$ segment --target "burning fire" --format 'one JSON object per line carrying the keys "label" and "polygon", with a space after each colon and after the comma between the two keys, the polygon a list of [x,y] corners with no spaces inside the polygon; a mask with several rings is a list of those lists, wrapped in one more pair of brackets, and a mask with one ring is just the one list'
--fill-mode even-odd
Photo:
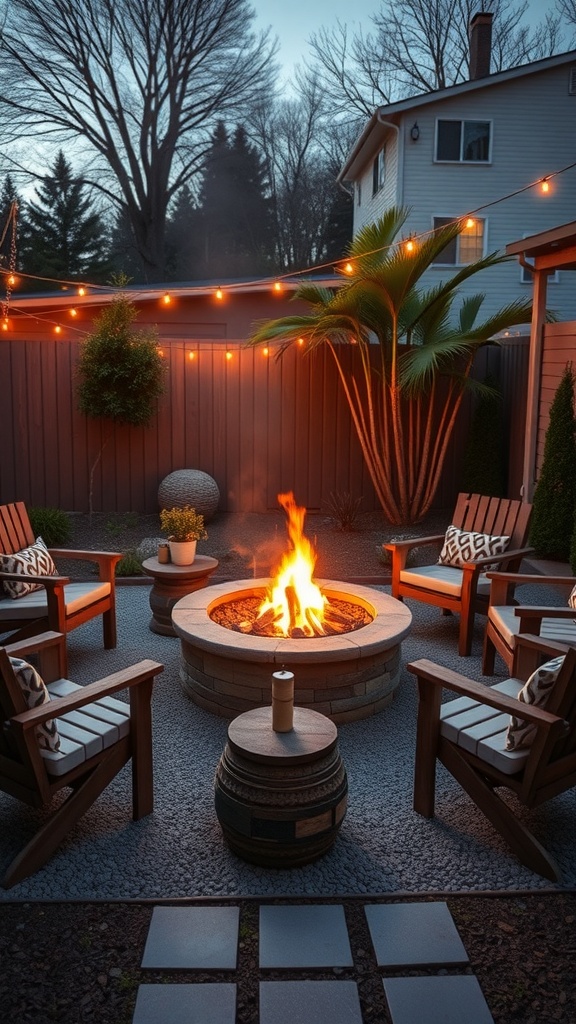
{"label": "burning fire", "polygon": [[312,579],[317,557],[312,546],[303,532],[306,509],[296,505],[293,492],[278,495],[278,500],[288,516],[287,528],[291,547],[284,555],[272,581],[267,594],[259,609],[256,621],[260,627],[271,627],[275,635],[293,636],[299,633],[308,637],[325,634],[324,615],[328,602]]}

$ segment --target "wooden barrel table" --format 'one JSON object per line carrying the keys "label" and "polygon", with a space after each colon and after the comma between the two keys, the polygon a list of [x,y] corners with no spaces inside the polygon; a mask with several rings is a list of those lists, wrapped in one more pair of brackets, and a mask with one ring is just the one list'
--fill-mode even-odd
{"label": "wooden barrel table", "polygon": [[218,560],[209,556],[198,555],[191,565],[181,566],[171,563],[160,563],[156,556],[143,560],[142,567],[145,573],[153,577],[153,585],[150,592],[149,602],[152,613],[149,628],[154,632],[162,635],[175,636],[171,615],[173,608],[178,601],[189,594],[207,586],[209,577],[218,567]]}
{"label": "wooden barrel table", "polygon": [[267,867],[292,868],[311,862],[326,853],[334,843],[346,811],[348,786],[346,772],[338,750],[336,726],[327,717],[312,710],[294,707],[294,729],[283,733],[273,731],[271,706],[265,706],[243,713],[231,722],[228,728],[228,741],[217,768],[215,780],[215,809],[225,840],[234,853],[249,862]]}

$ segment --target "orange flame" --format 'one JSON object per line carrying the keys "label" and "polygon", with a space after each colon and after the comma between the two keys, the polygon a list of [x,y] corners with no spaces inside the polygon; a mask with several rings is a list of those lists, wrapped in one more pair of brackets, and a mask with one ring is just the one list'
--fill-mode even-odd
{"label": "orange flame", "polygon": [[293,492],[278,495],[278,501],[288,515],[287,527],[291,548],[284,555],[271,583],[265,599],[259,610],[259,616],[271,610],[274,614],[274,631],[277,635],[292,636],[295,630],[301,630],[306,637],[325,633],[322,622],[327,600],[312,579],[317,555],[303,532],[306,509],[296,505]]}

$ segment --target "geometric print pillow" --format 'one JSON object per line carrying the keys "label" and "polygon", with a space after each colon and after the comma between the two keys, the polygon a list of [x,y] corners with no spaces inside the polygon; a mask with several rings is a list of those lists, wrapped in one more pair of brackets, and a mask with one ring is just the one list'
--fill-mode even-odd
{"label": "geometric print pillow", "polygon": [[[11,664],[29,709],[41,706],[50,701],[50,695],[41,677],[33,666],[20,658],[10,657]],[[35,732],[40,748],[56,752],[60,749],[60,737],[54,720],[49,720],[36,726]]]}
{"label": "geometric print pillow", "polygon": [[[523,703],[543,707],[547,702],[564,661],[564,656],[558,656],[539,667],[530,677],[519,692],[517,699]],[[536,726],[523,720],[515,715],[511,715],[506,737],[506,750],[515,750],[530,747],[536,735]]]}
{"label": "geometric print pillow", "polygon": [[576,586],[574,586],[568,598],[568,606],[576,610]]}
{"label": "geometric print pillow", "polygon": [[[35,544],[13,554],[0,556],[0,569],[5,572],[16,573],[23,576],[29,575],[34,576],[53,576],[58,575],[58,571],[41,537],[38,537]],[[12,581],[3,581],[5,591],[11,598],[18,598],[37,590],[41,589],[41,584]]]}
{"label": "geometric print pillow", "polygon": [[[510,537],[506,536],[493,536],[481,533],[463,531],[453,525],[447,528],[443,547],[437,563],[459,568],[466,562],[473,562],[481,558],[504,553],[509,545]],[[487,571],[492,568],[497,568],[498,562],[493,566],[486,566],[482,571]]]}

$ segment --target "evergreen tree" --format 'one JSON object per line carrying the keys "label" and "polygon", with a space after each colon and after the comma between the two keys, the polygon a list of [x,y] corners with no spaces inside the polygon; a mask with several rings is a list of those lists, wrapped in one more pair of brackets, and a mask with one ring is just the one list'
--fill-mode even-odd
{"label": "evergreen tree", "polygon": [[15,202],[18,208],[16,217],[17,237],[22,233],[22,203],[10,174],[7,174],[0,192],[0,267],[7,269],[10,267],[11,251],[13,236],[13,221],[9,222]]}
{"label": "evergreen tree", "polygon": [[80,277],[96,281],[103,281],[109,276],[110,266],[108,259],[101,256],[107,247],[106,231],[102,217],[94,209],[81,182],[73,176],[71,165],[60,150],[50,172],[46,175],[42,185],[36,189],[36,200],[26,205],[26,228],[23,234],[22,250],[23,270],[28,274],[57,279]]}
{"label": "evergreen tree", "polygon": [[130,218],[127,210],[124,206],[115,218],[110,235],[110,259],[113,276],[124,277],[128,280],[140,283],[146,280],[144,268],[135,239]]}
{"label": "evergreen tree", "polygon": [[574,410],[574,391],[575,379],[571,365],[567,365],[551,406],[549,423],[546,435],[541,473],[534,494],[530,538],[530,542],[539,557],[568,561],[570,555],[570,547],[574,526],[574,517],[576,505],[576,420]]}
{"label": "evergreen tree", "polygon": [[188,281],[202,277],[201,263],[200,214],[194,202],[190,188],[185,185],[178,193],[169,215],[166,234],[166,252],[167,280],[180,281]]}
{"label": "evergreen tree", "polygon": [[255,148],[249,144],[244,127],[238,126],[230,143],[225,126],[220,121],[214,133],[210,150],[206,157],[203,181],[200,194],[201,230],[201,265],[204,276],[218,278],[262,274],[272,270],[273,233],[270,200],[265,196],[266,186],[264,166]]}

